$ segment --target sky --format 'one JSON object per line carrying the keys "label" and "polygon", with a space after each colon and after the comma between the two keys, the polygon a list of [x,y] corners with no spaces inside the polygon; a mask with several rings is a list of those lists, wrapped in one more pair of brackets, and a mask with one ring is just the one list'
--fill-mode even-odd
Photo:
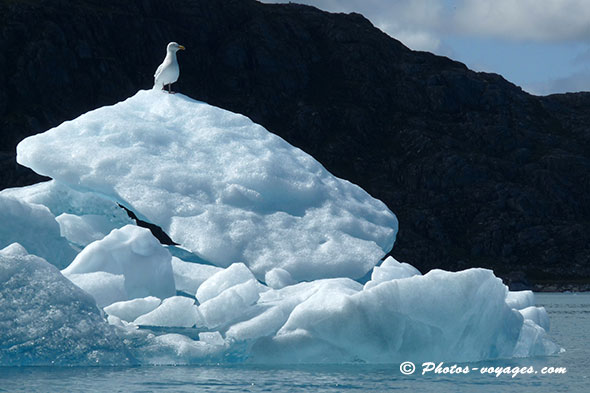
{"label": "sky", "polygon": [[[538,95],[569,92],[590,91],[590,0],[297,0],[293,2],[311,5],[330,12],[360,12],[377,27],[414,50],[422,50],[449,57],[464,63],[473,70],[498,73],[508,80],[520,86],[527,92]],[[282,0],[261,0],[266,3],[288,3]]]}

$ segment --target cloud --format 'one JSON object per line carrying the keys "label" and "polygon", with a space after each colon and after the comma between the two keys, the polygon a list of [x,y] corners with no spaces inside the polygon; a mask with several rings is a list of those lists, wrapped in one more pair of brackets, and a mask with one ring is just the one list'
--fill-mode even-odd
{"label": "cloud", "polygon": [[[408,40],[407,44],[413,49],[430,49],[446,35],[470,36],[474,35],[486,37],[520,41],[555,42],[576,40],[581,41],[590,41],[590,1],[586,0],[298,0],[294,2],[311,5],[330,12],[357,12],[362,14],[384,31],[394,37]],[[287,0],[262,0],[267,3],[287,3]]]}
{"label": "cloud", "polygon": [[[445,19],[442,15],[446,12],[442,2],[437,0],[305,0],[298,0],[294,2],[315,6],[320,9],[331,12],[354,12],[361,13],[376,26],[391,36],[399,40],[412,49],[421,50],[436,51],[439,47],[441,42],[437,31],[441,22]],[[262,0],[266,3],[288,3],[288,0]]]}
{"label": "cloud", "polygon": [[[450,57],[464,62],[473,69],[504,73],[509,78],[533,94],[548,94],[558,92],[590,90],[590,71],[587,67],[590,62],[590,0],[290,0],[295,2],[311,5],[330,12],[355,12],[363,14],[378,28],[415,50],[423,50]],[[258,0],[267,3],[287,3],[289,0]],[[577,53],[575,60],[571,55]]]}
{"label": "cloud", "polygon": [[543,82],[529,84],[523,87],[524,90],[535,95],[544,95],[558,93],[573,92],[590,91],[590,69],[584,69],[567,76],[556,78]]}
{"label": "cloud", "polygon": [[392,34],[388,32],[392,30],[386,26],[378,26],[379,28],[403,43],[408,47],[414,50],[428,51],[433,52],[440,52],[441,40],[436,36],[424,31],[417,31],[393,30]]}
{"label": "cloud", "polygon": [[582,41],[590,39],[590,3],[586,0],[463,0],[457,3],[452,26],[448,26],[450,32],[463,35],[474,35],[503,38],[509,40],[526,40],[544,42],[553,42],[577,40]]}

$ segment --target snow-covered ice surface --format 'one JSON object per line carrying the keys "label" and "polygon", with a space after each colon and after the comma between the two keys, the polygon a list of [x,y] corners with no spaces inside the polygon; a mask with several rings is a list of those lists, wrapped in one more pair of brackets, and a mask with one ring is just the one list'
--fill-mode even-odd
{"label": "snow-covered ice surface", "polygon": [[[510,292],[489,269],[471,269],[456,273],[434,270],[424,275],[412,266],[389,257],[380,263],[380,258],[393,246],[398,222],[388,208],[351,183],[332,176],[312,158],[246,118],[182,96],[142,90],[121,104],[92,111],[45,133],[27,139],[18,146],[18,161],[55,180],[0,192],[3,215],[20,224],[15,231],[2,227],[5,242],[21,241],[31,246],[30,252],[65,262],[58,254],[72,245],[81,251],[62,272],[15,244],[0,252],[0,365],[55,364],[184,364],[248,362],[255,363],[394,363],[404,361],[466,361],[554,354],[561,350],[548,336],[549,320],[544,308],[536,306],[532,291]],[[129,207],[141,218],[162,226],[181,247],[162,247],[147,229],[135,226],[117,202]],[[42,239],[52,239],[51,248],[36,247]],[[370,272],[370,279],[364,285],[354,280]]]}
{"label": "snow-covered ice surface", "polygon": [[17,146],[17,162],[80,191],[92,191],[117,201],[135,211],[139,217],[160,226],[177,242],[218,266],[226,267],[238,260],[248,265],[260,280],[269,269],[277,267],[287,270],[296,281],[345,276],[357,279],[365,275],[394,244],[398,221],[386,206],[352,183],[335,177],[310,156],[243,116],[193,100],[180,94],[170,95],[149,89],[115,105],[97,109],[39,135],[27,138]]}

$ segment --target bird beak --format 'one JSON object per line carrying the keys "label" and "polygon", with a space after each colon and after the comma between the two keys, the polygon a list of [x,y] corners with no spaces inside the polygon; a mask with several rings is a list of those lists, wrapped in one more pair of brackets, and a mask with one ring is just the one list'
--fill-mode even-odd
{"label": "bird beak", "polygon": [[185,50],[185,47],[181,45],[180,45],[177,47],[181,50]]}

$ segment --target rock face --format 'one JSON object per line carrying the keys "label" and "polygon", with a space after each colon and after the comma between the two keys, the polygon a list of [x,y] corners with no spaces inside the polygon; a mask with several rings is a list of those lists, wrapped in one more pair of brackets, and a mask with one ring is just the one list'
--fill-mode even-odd
{"label": "rock face", "polygon": [[477,266],[493,268],[497,274],[521,284],[588,282],[590,278],[590,129],[590,93],[540,97],[532,96],[495,74],[473,72],[460,63],[428,53],[412,51],[375,28],[359,14],[329,14],[307,6],[262,4],[252,0],[185,0],[172,3],[154,0],[124,2],[89,0],[72,3],[55,0],[36,3],[0,2],[0,81],[5,88],[0,91],[0,125],[3,137],[2,187],[25,184],[36,179],[16,167],[11,157],[17,141],[102,105],[111,104],[152,85],[153,73],[163,57],[166,43],[174,40],[188,47],[180,60],[181,75],[175,89],[192,97],[243,114],[315,157],[332,173],[357,184],[386,203],[399,218],[400,230],[393,254],[398,260],[408,260],[424,272],[436,266],[451,270]]}

